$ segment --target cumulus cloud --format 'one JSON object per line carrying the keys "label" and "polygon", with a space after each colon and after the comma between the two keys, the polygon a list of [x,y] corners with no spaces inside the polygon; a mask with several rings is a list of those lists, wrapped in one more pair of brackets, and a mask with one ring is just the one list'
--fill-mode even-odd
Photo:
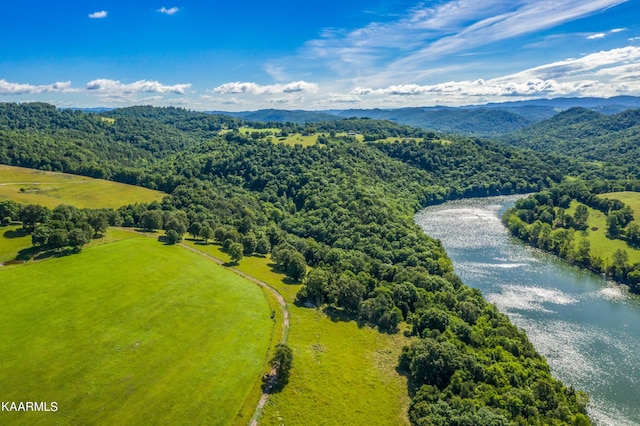
{"label": "cumulus cloud", "polygon": [[304,92],[314,93],[318,93],[318,87],[315,83],[311,83],[303,81],[298,81],[286,84],[262,85],[251,82],[235,82],[223,84],[213,89],[213,93],[228,94],[252,94],[256,95],[273,94],[280,94]]}
{"label": "cumulus cloud", "polygon": [[180,9],[177,7],[175,7],[167,8],[163,6],[163,7],[157,10],[157,12],[168,15],[171,15],[169,16],[176,14]]}
{"label": "cumulus cloud", "polygon": [[640,47],[628,47],[599,52],[575,58],[543,65],[517,73],[486,80],[481,79],[462,81],[452,81],[429,85],[407,84],[390,85],[382,88],[356,87],[348,93],[355,96],[400,97],[436,97],[456,103],[469,98],[498,99],[502,97],[525,97],[590,96],[612,96],[623,93],[640,93]]}
{"label": "cumulus cloud", "polygon": [[186,90],[190,88],[191,84],[164,85],[156,81],[141,80],[128,84],[122,83],[118,80],[102,79],[97,79],[91,81],[86,84],[86,89],[90,91],[94,91],[101,94],[120,95],[126,95],[139,93],[184,94]]}
{"label": "cumulus cloud", "polygon": [[106,18],[108,14],[108,12],[103,10],[104,11],[97,11],[88,15],[89,17],[90,18],[95,19],[99,19]]}
{"label": "cumulus cloud", "polygon": [[2,78],[0,81],[0,95],[15,95],[30,94],[53,93],[67,93],[77,91],[71,87],[71,82],[58,82],[47,85],[36,85],[8,82]]}

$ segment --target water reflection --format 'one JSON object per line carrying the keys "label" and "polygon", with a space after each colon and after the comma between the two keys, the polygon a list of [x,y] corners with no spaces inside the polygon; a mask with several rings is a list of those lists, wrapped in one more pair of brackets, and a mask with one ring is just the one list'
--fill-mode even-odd
{"label": "water reflection", "polygon": [[466,284],[480,289],[486,298],[509,316],[516,325],[526,330],[530,340],[547,359],[555,375],[567,384],[588,392],[591,399],[590,414],[598,425],[640,425],[640,406],[636,399],[640,392],[640,298],[626,292],[623,287],[604,282],[601,276],[589,273],[570,266],[552,256],[530,248],[511,238],[499,218],[519,197],[511,196],[456,201],[428,208],[418,213],[414,218],[428,235],[441,240],[453,261],[456,272]]}

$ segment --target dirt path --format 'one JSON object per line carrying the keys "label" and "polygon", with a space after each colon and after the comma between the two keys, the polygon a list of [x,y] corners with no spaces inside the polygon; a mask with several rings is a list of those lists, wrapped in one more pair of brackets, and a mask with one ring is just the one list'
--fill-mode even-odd
{"label": "dirt path", "polygon": [[[282,330],[281,343],[286,343],[289,329],[289,313],[287,304],[282,295],[272,286],[233,267],[228,266],[220,259],[207,253],[205,253],[183,243],[179,243],[180,246],[206,257],[230,270],[248,280],[270,291],[277,299],[281,309],[283,317],[283,326]],[[267,387],[265,387],[249,425],[254,426],[258,426],[258,421],[269,398],[270,394]]]}
{"label": "dirt path", "polygon": [[[286,343],[289,330],[289,313],[287,304],[283,296],[279,293],[277,289],[267,283],[245,273],[233,267],[227,266],[225,262],[214,256],[183,243],[177,244],[184,248],[207,258],[246,279],[270,291],[277,299],[282,313],[283,321],[281,343]],[[253,416],[249,424],[251,426],[257,426],[260,417],[265,405],[269,398],[270,392],[264,391],[261,396]],[[130,228],[117,228],[119,229],[154,238],[158,236],[135,231]]]}

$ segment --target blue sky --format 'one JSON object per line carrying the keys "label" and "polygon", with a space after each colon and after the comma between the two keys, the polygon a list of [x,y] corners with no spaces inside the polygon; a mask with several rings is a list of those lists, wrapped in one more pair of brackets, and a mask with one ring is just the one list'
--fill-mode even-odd
{"label": "blue sky", "polygon": [[144,104],[180,106],[198,110],[252,110],[264,108],[300,109],[393,108],[409,106],[466,105],[509,100],[579,96],[640,95],[640,0],[444,0],[440,1],[368,0],[305,2],[285,0],[228,2],[180,0],[173,2],[141,0],[67,0],[60,2],[33,0],[3,0],[0,9],[0,102],[44,101],[63,107],[122,106]]}

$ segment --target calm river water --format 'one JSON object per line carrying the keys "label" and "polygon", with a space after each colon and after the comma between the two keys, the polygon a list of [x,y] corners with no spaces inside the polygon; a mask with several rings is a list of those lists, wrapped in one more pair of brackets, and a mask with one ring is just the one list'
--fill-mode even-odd
{"label": "calm river water", "polygon": [[416,214],[415,221],[428,235],[441,240],[454,263],[455,271],[467,285],[480,289],[486,298],[509,316],[516,325],[524,329],[539,352],[546,357],[555,376],[567,384],[586,391],[590,397],[589,412],[595,422],[602,425],[640,425],[640,297],[628,294],[624,288],[604,281],[601,276],[574,268],[551,256],[529,247],[510,237],[499,219],[506,209],[512,206],[519,196],[510,196],[456,201],[428,208]]}

